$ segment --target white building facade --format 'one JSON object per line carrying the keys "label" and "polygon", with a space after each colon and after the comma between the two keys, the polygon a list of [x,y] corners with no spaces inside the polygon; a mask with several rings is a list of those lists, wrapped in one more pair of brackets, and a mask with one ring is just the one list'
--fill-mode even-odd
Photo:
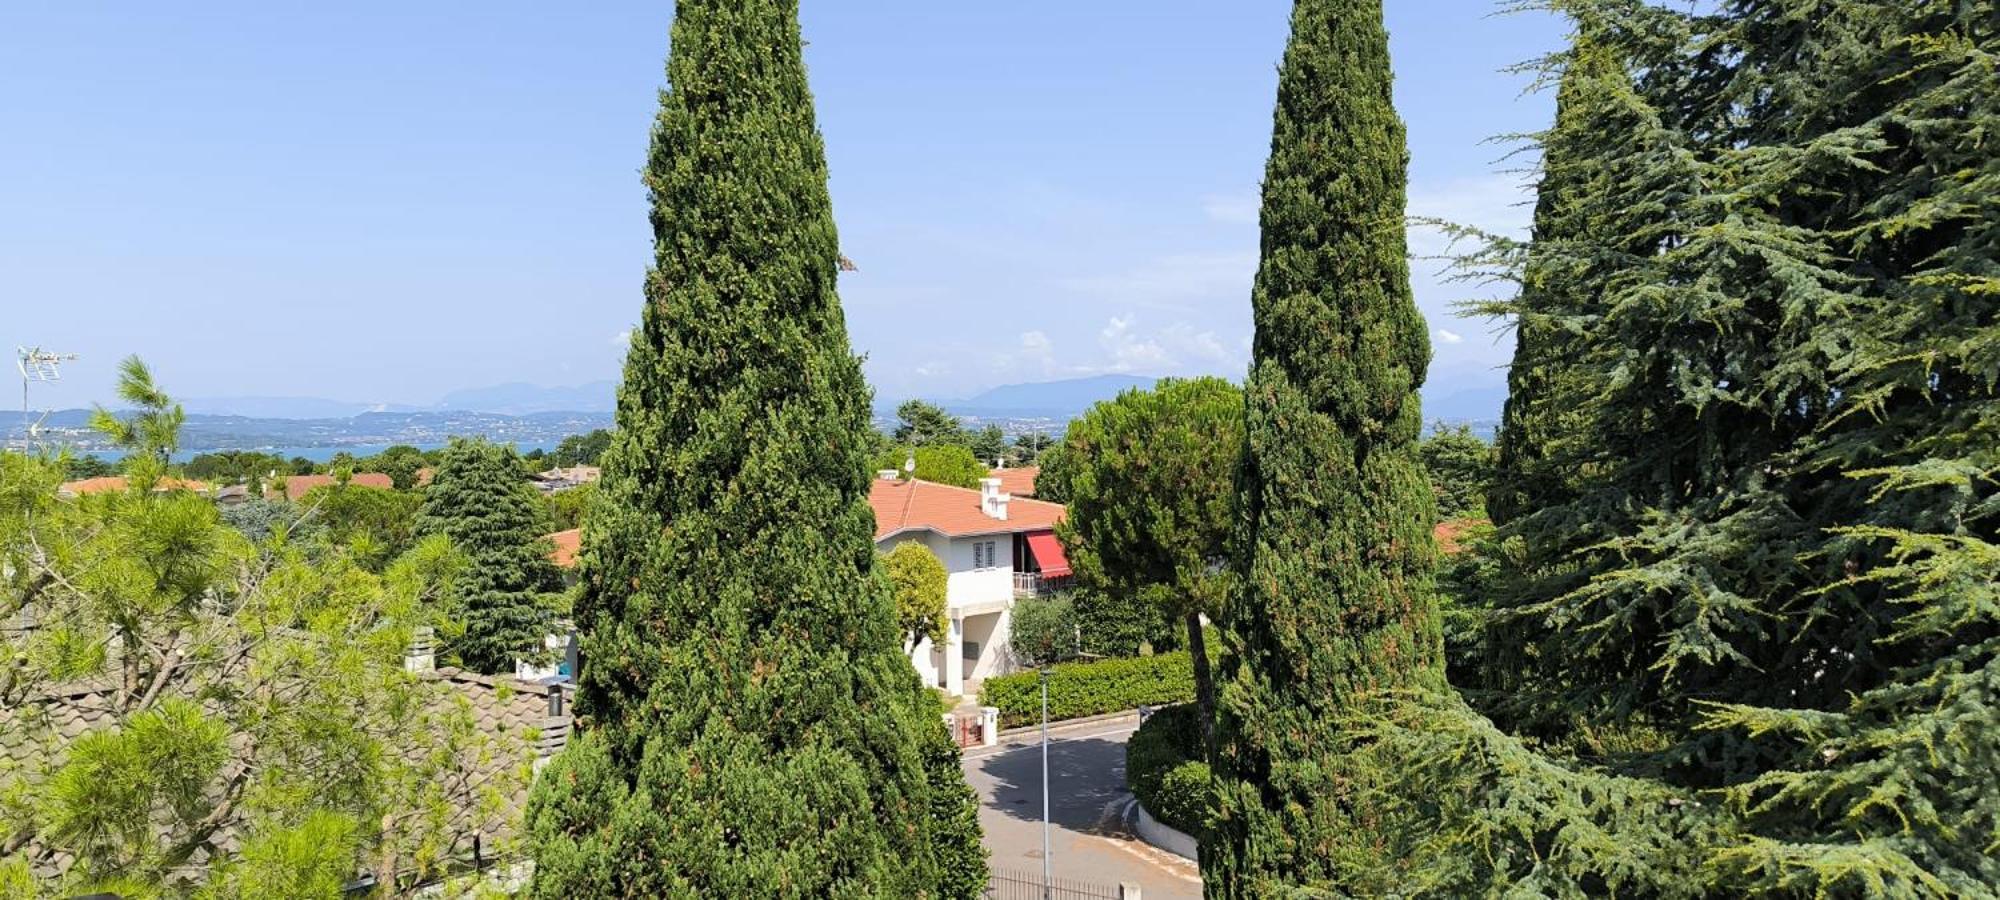
{"label": "white building facade", "polygon": [[924,639],[911,652],[912,663],[926,683],[956,697],[974,694],[983,679],[1015,671],[1019,664],[1010,643],[1012,609],[1017,599],[1050,590],[1069,579],[1069,568],[1053,538],[1053,525],[1063,516],[1061,505],[1011,497],[1000,490],[998,479],[988,478],[977,491],[926,482],[901,480],[888,471],[876,480],[870,499],[877,515],[877,550],[884,553],[905,542],[920,542],[943,562],[948,572],[946,635],[940,646]]}

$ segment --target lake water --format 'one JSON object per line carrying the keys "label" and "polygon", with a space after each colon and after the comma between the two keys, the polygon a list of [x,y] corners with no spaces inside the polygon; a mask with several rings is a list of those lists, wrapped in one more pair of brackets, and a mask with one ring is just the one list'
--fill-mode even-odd
{"label": "lake water", "polygon": [[[369,444],[311,447],[261,447],[194,450],[175,453],[173,460],[183,464],[199,454],[236,451],[268,453],[287,459],[302,457],[316,463],[324,463],[343,452],[357,458],[377,455],[392,446],[414,446],[422,450],[432,450],[444,447],[445,443],[411,443],[407,444]],[[125,455],[124,451],[106,449],[75,452],[76,456],[92,455],[107,461],[117,461]],[[556,448],[558,442],[528,442],[515,444],[516,449],[523,454],[538,449],[548,452]]]}

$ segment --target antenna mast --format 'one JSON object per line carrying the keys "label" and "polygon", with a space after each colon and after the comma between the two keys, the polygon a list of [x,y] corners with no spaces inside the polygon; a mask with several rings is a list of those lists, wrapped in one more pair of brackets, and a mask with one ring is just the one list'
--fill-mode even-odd
{"label": "antenna mast", "polygon": [[80,358],[75,354],[63,354],[46,351],[39,347],[17,347],[17,367],[22,377],[23,404],[22,409],[22,421],[26,428],[28,441],[32,443],[39,435],[42,422],[50,415],[46,412],[38,419],[31,419],[30,388],[33,383],[52,383],[60,380],[60,366],[62,362],[74,361]]}

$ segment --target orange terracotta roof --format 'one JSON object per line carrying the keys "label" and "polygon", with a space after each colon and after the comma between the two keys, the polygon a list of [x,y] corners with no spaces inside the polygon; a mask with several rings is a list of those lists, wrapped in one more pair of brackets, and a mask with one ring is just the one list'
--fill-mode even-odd
{"label": "orange terracotta roof", "polygon": [[[126,491],[130,485],[126,476],[102,476],[63,483],[58,492],[74,496]],[[154,491],[166,491],[183,490],[195,492],[206,492],[211,488],[206,482],[170,477],[164,477],[155,484]]]}
{"label": "orange terracotta roof", "polygon": [[1008,520],[1002,521],[985,515],[981,508],[981,491],[915,480],[906,481],[877,478],[871,482],[869,502],[875,513],[877,541],[905,530],[930,530],[949,536],[962,536],[1047,530],[1064,517],[1065,506],[1015,496],[1008,505]]}
{"label": "orange terracotta roof", "polygon": [[991,470],[990,477],[1000,478],[1002,482],[1002,490],[1016,497],[1032,497],[1036,492],[1035,485],[1039,470],[1038,465],[1013,468],[997,469]]}
{"label": "orange terracotta roof", "polygon": [[554,546],[549,555],[552,561],[560,568],[572,568],[576,566],[580,550],[581,534],[580,529],[571,529],[544,536]]}
{"label": "orange terracotta roof", "polygon": [[[331,475],[296,475],[283,477],[283,490],[287,499],[295,502],[303,498],[305,494],[315,488],[337,484],[339,479]],[[393,480],[390,475],[379,473],[354,473],[348,483],[358,486],[382,489],[393,489]]]}
{"label": "orange terracotta roof", "polygon": [[1463,540],[1466,534],[1474,528],[1488,524],[1486,519],[1454,519],[1439,523],[1434,529],[1434,537],[1442,554],[1449,556],[1458,554],[1464,550]]}

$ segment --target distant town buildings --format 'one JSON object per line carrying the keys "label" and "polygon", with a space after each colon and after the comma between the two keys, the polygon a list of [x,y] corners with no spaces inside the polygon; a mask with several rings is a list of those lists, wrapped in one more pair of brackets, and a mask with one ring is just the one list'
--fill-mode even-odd
{"label": "distant town buildings", "polygon": [[597,466],[580,465],[567,468],[553,468],[535,475],[534,480],[538,488],[546,493],[553,493],[595,483],[601,478],[601,469]]}

